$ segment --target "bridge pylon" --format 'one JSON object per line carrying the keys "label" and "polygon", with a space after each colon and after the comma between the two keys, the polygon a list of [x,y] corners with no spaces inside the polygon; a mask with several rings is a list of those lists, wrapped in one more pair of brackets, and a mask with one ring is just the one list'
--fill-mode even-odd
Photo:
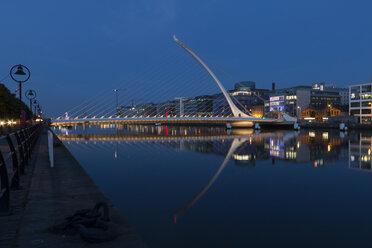
{"label": "bridge pylon", "polygon": [[240,110],[235,104],[232,100],[230,96],[219,80],[209,67],[207,66],[199,56],[180,41],[177,39],[175,35],[174,34],[173,38],[176,43],[177,43],[188,53],[206,70],[216,83],[227,101],[232,112],[234,117],[255,118],[254,116],[245,113]]}

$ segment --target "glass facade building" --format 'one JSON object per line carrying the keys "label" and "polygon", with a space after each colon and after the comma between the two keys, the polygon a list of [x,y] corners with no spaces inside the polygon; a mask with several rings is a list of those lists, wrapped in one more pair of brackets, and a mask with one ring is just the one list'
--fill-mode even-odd
{"label": "glass facade building", "polygon": [[367,124],[371,124],[372,116],[372,83],[366,83],[368,84],[353,85],[349,86],[349,114],[352,116],[359,116],[360,123]]}

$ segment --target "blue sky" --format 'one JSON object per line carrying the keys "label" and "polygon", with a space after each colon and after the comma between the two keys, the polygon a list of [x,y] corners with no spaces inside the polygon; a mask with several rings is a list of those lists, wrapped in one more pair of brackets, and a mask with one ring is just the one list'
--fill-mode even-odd
{"label": "blue sky", "polygon": [[[343,86],[370,81],[372,76],[372,30],[372,2],[368,1],[319,0],[307,1],[193,1],[148,0],[118,1],[51,1],[2,1],[0,19],[1,38],[0,43],[0,77],[6,76],[11,66],[20,63],[28,65],[32,72],[31,79],[24,85],[24,89],[32,88],[38,92],[38,97],[47,115],[56,115],[77,104],[87,97],[106,89],[114,88],[128,75],[142,74],[145,69],[142,65],[154,63],[167,52],[173,52],[172,36],[174,33],[191,48],[239,80],[253,80],[262,88],[269,88],[274,80],[279,88],[322,81]],[[8,78],[2,82],[14,92],[17,85]],[[224,86],[232,89],[233,81]]]}

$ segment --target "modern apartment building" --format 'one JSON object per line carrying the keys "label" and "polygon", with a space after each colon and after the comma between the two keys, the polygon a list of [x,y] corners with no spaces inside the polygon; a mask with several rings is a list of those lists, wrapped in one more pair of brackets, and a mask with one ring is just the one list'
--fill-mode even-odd
{"label": "modern apartment building", "polygon": [[360,123],[367,124],[371,124],[372,116],[372,82],[370,83],[349,86],[349,115],[354,116],[359,116]]}
{"label": "modern apartment building", "polygon": [[310,106],[320,110],[328,107],[329,105],[333,107],[337,107],[345,105],[348,105],[348,88],[338,88],[334,85],[326,85],[323,83],[316,83],[311,86],[297,86],[289,88],[279,89],[275,90],[270,96],[270,100],[265,102],[265,111],[266,113],[274,111],[283,111],[293,116],[300,118],[301,112]]}

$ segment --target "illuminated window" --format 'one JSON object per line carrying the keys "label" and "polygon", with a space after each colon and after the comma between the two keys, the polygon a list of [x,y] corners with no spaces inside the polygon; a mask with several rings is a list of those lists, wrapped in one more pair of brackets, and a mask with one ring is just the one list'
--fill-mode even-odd
{"label": "illuminated window", "polygon": [[364,123],[371,123],[371,117],[368,116],[364,116],[361,118],[361,122]]}
{"label": "illuminated window", "polygon": [[370,94],[362,94],[361,97],[362,100],[371,99],[372,97],[372,95]]}
{"label": "illuminated window", "polygon": [[363,102],[361,103],[362,107],[371,107],[372,106],[372,102],[370,101],[365,101],[367,102]]}
{"label": "illuminated window", "polygon": [[328,139],[328,132],[323,132],[322,135],[323,139]]}
{"label": "illuminated window", "polygon": [[289,95],[291,96],[286,96],[286,100],[292,100],[296,99],[296,95]]}

